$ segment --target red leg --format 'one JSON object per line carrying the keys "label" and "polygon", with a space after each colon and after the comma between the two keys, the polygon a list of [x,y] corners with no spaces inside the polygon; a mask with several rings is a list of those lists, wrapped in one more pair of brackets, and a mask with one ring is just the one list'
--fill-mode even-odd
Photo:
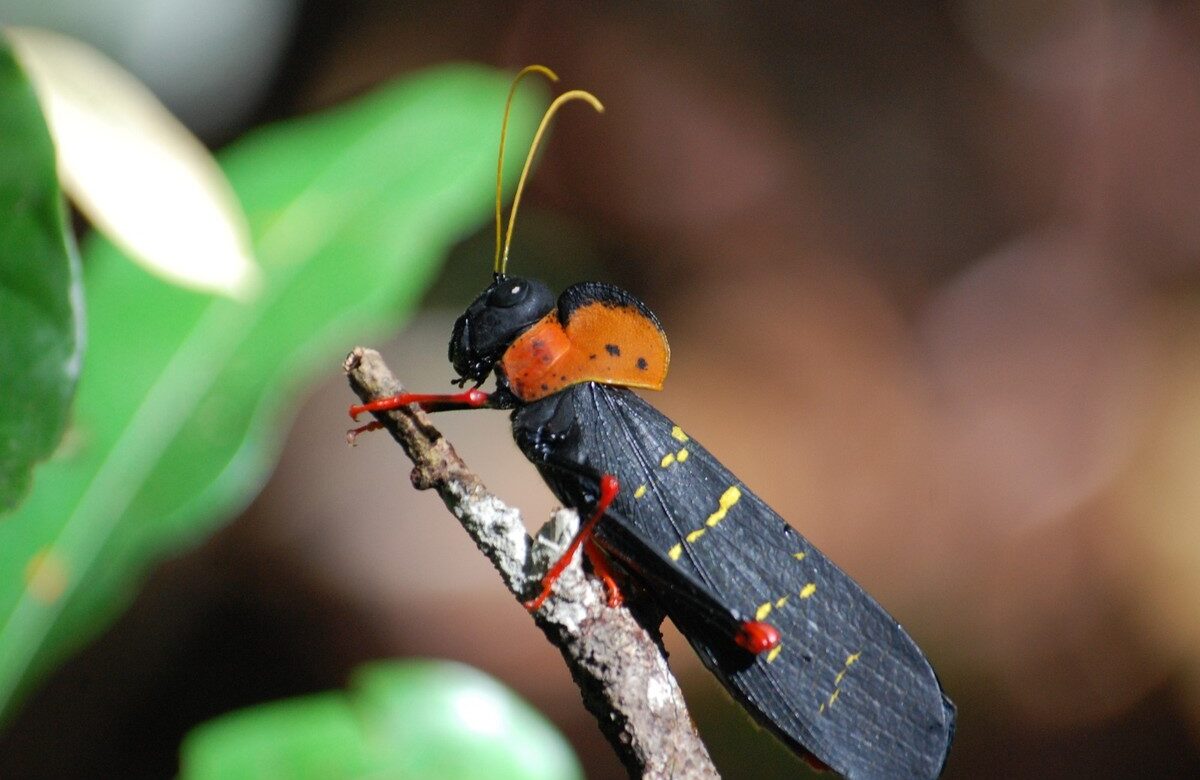
{"label": "red leg", "polygon": [[485,407],[490,399],[489,394],[477,388],[453,394],[425,394],[403,393],[379,399],[363,404],[350,406],[349,415],[356,420],[360,414],[367,412],[385,411],[399,408],[414,403],[418,404],[426,411],[432,412]]}
{"label": "red leg", "polygon": [[349,445],[354,446],[358,435],[383,428],[383,424],[378,421],[373,421],[366,424],[347,431],[346,438]]}
{"label": "red leg", "polygon": [[[361,405],[352,405],[349,409],[350,416],[356,421],[361,413],[392,410],[414,403],[419,404],[424,411],[432,412],[485,407],[490,399],[489,394],[476,388],[464,392],[453,394],[421,394],[403,393],[379,399]],[[374,421],[347,432],[347,442],[353,446],[358,436],[364,433],[382,428],[380,422]]]}
{"label": "red leg", "polygon": [[818,772],[831,772],[832,768],[819,759],[814,755],[806,751],[802,751],[799,756],[813,769]]}
{"label": "red leg", "polygon": [[609,564],[608,559],[592,536],[588,536],[583,545],[584,552],[591,564],[594,572],[604,584],[607,598],[607,605],[611,608],[620,607],[623,603],[624,599],[616,580],[612,569]]}
{"label": "red leg", "polygon": [[[524,606],[531,612],[539,609],[550,594],[554,583],[569,564],[579,548],[585,541],[589,541],[593,530],[619,492],[619,484],[615,475],[603,474],[600,480],[600,495],[593,513],[581,527],[562,556],[557,560],[542,579],[540,592],[535,598],[525,602]],[[598,572],[603,578],[607,572],[611,580],[611,574],[605,564],[603,572]],[[608,602],[612,605],[613,596],[610,590]]]}

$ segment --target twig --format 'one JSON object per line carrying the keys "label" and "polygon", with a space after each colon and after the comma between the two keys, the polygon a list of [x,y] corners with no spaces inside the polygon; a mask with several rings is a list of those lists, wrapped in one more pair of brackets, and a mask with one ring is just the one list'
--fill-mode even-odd
{"label": "twig", "polygon": [[[585,576],[578,560],[559,578],[554,593],[533,617],[548,639],[561,651],[587,706],[632,776],[651,778],[718,778],[707,751],[696,732],[675,678],[668,669],[659,633],[645,629],[627,608],[607,608],[602,585]],[[435,489],[477,545],[499,571],[508,589],[519,599],[530,596],[542,574],[578,526],[578,518],[571,510],[558,510],[533,541],[526,533],[519,512],[500,502],[465,465],[448,441],[433,427],[425,413],[412,407],[375,415],[415,464],[410,478],[417,489]],[[344,365],[352,388],[364,402],[401,392],[401,386],[376,351],[359,347],[349,354]]]}

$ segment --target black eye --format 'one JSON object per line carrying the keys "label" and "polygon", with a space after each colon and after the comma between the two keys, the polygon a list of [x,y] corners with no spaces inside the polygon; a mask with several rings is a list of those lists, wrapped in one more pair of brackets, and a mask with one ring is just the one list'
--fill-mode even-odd
{"label": "black eye", "polygon": [[509,308],[522,302],[528,296],[529,285],[521,280],[509,280],[499,284],[490,294],[487,302],[489,306],[501,308]]}

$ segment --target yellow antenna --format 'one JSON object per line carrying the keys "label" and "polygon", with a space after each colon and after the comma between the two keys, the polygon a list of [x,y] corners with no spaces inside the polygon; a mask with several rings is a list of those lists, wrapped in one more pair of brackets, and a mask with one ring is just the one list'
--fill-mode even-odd
{"label": "yellow antenna", "polygon": [[545,66],[535,64],[524,67],[515,77],[510,87],[505,107],[500,138],[497,173],[495,211],[496,239],[494,266],[495,273],[502,273],[501,258],[501,244],[502,222],[501,212],[502,200],[502,184],[504,157],[509,118],[514,95],[518,85],[524,77],[532,73],[540,73],[553,82],[558,82],[559,78],[554,72]]}
{"label": "yellow antenna", "polygon": [[540,142],[549,122],[562,105],[573,100],[585,100],[599,113],[603,113],[604,108],[601,102],[589,92],[582,90],[571,90],[561,95],[551,103],[541,121],[534,136],[519,179],[510,211],[503,251],[496,272],[502,274],[506,266],[514,228],[516,214],[527,177]]}

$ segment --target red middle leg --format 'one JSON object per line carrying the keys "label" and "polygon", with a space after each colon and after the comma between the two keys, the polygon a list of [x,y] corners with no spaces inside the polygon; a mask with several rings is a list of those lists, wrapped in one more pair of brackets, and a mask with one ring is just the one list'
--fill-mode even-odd
{"label": "red middle leg", "polygon": [[[619,492],[619,483],[615,475],[603,474],[600,480],[600,494],[595,509],[586,522],[582,525],[564,553],[548,571],[541,580],[541,590],[536,597],[523,603],[530,612],[538,610],[549,595],[555,582],[571,561],[580,546],[586,542],[590,546],[594,545],[591,536],[596,525],[603,516]],[[618,606],[622,600],[606,560],[598,567],[590,549],[585,548],[598,574],[605,583],[609,606]],[[597,547],[595,552],[599,558],[602,554]]]}

